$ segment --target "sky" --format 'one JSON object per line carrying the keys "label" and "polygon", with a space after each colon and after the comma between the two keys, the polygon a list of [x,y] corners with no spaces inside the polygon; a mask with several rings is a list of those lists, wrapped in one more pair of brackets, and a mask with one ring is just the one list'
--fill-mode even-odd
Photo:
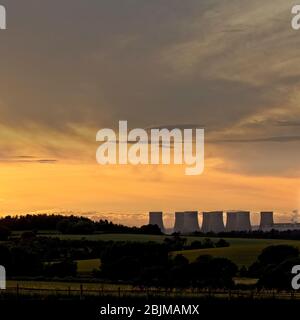
{"label": "sky", "polygon": [[[289,221],[292,210],[300,208],[300,105],[300,32],[291,29],[291,9],[295,1],[285,0],[150,0],[67,0],[37,1],[0,0],[1,4],[6,6],[8,30],[0,32],[0,215],[46,212],[76,213],[95,217],[99,216],[132,225],[146,223],[148,211],[165,211],[168,226],[172,223],[172,212],[183,210],[250,210],[253,214],[253,221],[258,222],[257,211],[274,210],[277,221]],[[95,154],[99,144],[94,138],[100,128],[117,128],[119,120],[127,120],[131,128],[198,126],[205,129],[205,172],[198,176],[186,176],[180,166],[147,165],[143,166],[101,166],[96,163]]]}

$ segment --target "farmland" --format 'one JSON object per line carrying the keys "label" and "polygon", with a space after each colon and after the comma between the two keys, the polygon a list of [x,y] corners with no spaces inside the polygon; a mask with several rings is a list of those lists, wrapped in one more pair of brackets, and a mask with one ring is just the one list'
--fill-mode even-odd
{"label": "farmland", "polygon": [[243,266],[248,266],[252,264],[263,249],[269,246],[274,245],[284,244],[298,247],[300,250],[300,241],[286,240],[277,240],[269,239],[271,240],[261,239],[225,239],[230,243],[230,247],[222,248],[212,248],[206,249],[188,250],[175,252],[172,254],[183,254],[190,261],[194,261],[198,256],[203,255],[211,255],[215,257],[222,257],[230,259],[240,267]]}
{"label": "farmland", "polygon": [[89,259],[87,260],[78,260],[76,261],[77,265],[77,269],[80,274],[89,274],[94,270],[98,270],[100,267],[100,259]]}
{"label": "farmland", "polygon": [[[20,244],[20,248],[46,248],[54,259],[46,265],[41,265],[41,269],[33,277],[29,272],[24,275],[11,277],[7,284],[8,292],[13,295],[45,295],[56,295],[69,297],[95,295],[100,296],[108,294],[120,296],[127,295],[144,296],[150,288],[156,294],[168,294],[167,290],[157,289],[157,284],[167,287],[173,284],[172,272],[180,270],[181,259],[168,259],[168,257],[183,254],[191,263],[202,255],[208,255],[227,258],[239,266],[249,266],[254,262],[263,249],[269,246],[282,244],[294,246],[300,248],[300,240],[282,240],[238,238],[225,238],[229,246],[219,247],[214,244],[210,247],[198,246],[199,249],[188,250],[188,248],[196,248],[195,243],[191,247],[192,241],[201,241],[200,245],[209,242],[205,236],[185,236],[178,238],[172,236],[160,235],[99,233],[88,235],[68,235],[56,233],[43,233],[28,240],[14,234],[14,239],[11,243],[15,245]],[[223,263],[227,264],[232,262],[225,261],[221,262],[215,259],[203,259],[194,263],[181,266],[182,273],[188,268],[190,276],[186,282],[188,286],[184,295],[202,295],[200,291],[194,292],[194,287],[198,285],[198,280],[208,282],[210,275],[201,277],[195,267],[201,267],[201,262],[214,266],[206,270],[211,270]],[[231,278],[237,286],[255,286],[259,278],[240,278],[252,276],[235,271]],[[183,246],[171,247],[166,238],[173,241],[186,240]],[[72,261],[59,261],[59,255],[64,256],[70,252],[72,253]],[[148,270],[158,270],[155,275],[151,277],[151,282],[144,276]],[[213,284],[218,277],[223,277],[223,273],[219,272],[213,276]],[[221,238],[211,237],[210,240],[216,244]],[[245,294],[252,296],[255,292],[250,288]],[[174,291],[176,295],[180,292],[181,285]],[[216,293],[227,296],[229,292]],[[121,242],[110,243],[106,241],[123,241]],[[140,288],[148,287],[146,291]],[[40,267],[39,263],[33,266]],[[207,294],[204,288],[203,295]],[[159,244],[166,242],[165,246]],[[74,272],[76,265],[78,270]],[[165,276],[170,273],[171,277]],[[177,249],[182,251],[171,251]]]}
{"label": "farmland", "polygon": [[[199,255],[211,255],[217,257],[222,257],[230,259],[239,266],[248,266],[252,264],[263,249],[271,245],[285,244],[295,246],[300,249],[300,240],[288,240],[266,239],[256,239],[234,238],[226,238],[226,241],[230,243],[230,247],[189,250],[177,251],[171,254],[182,254],[191,261],[195,260]],[[167,236],[161,235],[150,235],[128,234],[104,234],[82,235],[72,235],[48,234],[48,236],[58,237],[62,240],[81,240],[83,239],[93,241],[132,241],[143,242],[152,241],[162,243]],[[188,243],[197,240],[203,240],[203,238],[192,236],[186,237]],[[218,238],[211,238],[214,242],[218,240]],[[79,271],[81,268],[79,264]]]}

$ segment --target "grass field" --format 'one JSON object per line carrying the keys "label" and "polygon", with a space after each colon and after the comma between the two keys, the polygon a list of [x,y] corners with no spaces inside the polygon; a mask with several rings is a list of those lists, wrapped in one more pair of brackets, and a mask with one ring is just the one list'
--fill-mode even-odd
{"label": "grass field", "polygon": [[217,257],[222,257],[230,259],[234,262],[239,266],[248,266],[252,264],[263,249],[271,245],[285,244],[295,246],[300,249],[300,241],[284,240],[276,240],[254,239],[225,239],[230,243],[230,247],[222,248],[201,249],[193,250],[188,250],[176,252],[172,254],[182,254],[191,261],[195,260],[198,256],[203,255],[211,255]]}
{"label": "grass field", "polygon": [[100,266],[100,259],[91,259],[87,260],[77,260],[77,270],[78,272],[83,274],[90,273],[94,270],[99,270]]}
{"label": "grass field", "polygon": [[[172,255],[178,254],[182,254],[191,261],[202,255],[211,255],[217,257],[222,257],[227,258],[231,260],[236,263],[239,267],[244,266],[248,266],[252,264],[263,249],[271,245],[286,244],[298,247],[300,250],[300,241],[282,240],[273,240],[251,239],[225,239],[230,243],[230,247],[189,250],[179,251],[173,252]],[[84,274],[91,273],[95,269],[99,269],[100,265],[100,259],[91,259],[87,260],[80,260],[76,261],[79,273]],[[191,237],[188,242],[193,241],[197,237]],[[212,239],[215,241],[218,239]]]}
{"label": "grass field", "polygon": [[[271,245],[286,244],[298,247],[300,250],[300,241],[264,239],[247,239],[225,238],[230,243],[230,247],[224,248],[201,249],[193,250],[188,250],[172,253],[174,254],[181,253],[191,261],[195,260],[198,256],[207,254],[218,257],[224,257],[229,259],[236,263],[239,266],[248,266],[253,263],[264,248]],[[150,235],[128,234],[104,234],[82,235],[69,235],[53,234],[49,233],[47,236],[57,237],[63,240],[80,240],[82,239],[94,241],[100,240],[107,241],[132,241],[145,242],[149,241],[162,242],[168,236],[162,235]],[[95,266],[94,262],[83,262],[78,266],[79,270],[91,270],[91,265]],[[190,236],[192,237],[186,237],[189,243],[195,240],[200,240],[204,238]],[[212,238],[213,241],[217,241],[219,238]]]}
{"label": "grass field", "polygon": [[[300,241],[286,240],[258,239],[226,238],[226,241],[230,243],[230,247],[222,248],[201,249],[180,251],[172,254],[181,253],[191,261],[195,260],[199,256],[208,254],[214,256],[227,258],[231,260],[241,267],[242,265],[248,266],[252,264],[263,249],[271,245],[286,244],[298,247],[300,250]],[[80,239],[84,238],[88,240],[103,240],[107,241],[111,240],[116,241],[143,241],[141,242],[149,241],[162,242],[167,236],[153,235],[121,234],[95,234],[93,235],[84,236],[78,235],[55,235],[62,239]],[[192,237],[186,237],[189,243],[195,240],[201,240],[202,238],[190,236]],[[212,238],[213,241],[217,241],[217,238]]]}

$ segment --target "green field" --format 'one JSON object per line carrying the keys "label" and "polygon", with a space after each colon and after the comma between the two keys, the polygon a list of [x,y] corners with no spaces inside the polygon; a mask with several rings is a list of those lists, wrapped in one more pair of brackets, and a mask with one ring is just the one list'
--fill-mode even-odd
{"label": "green field", "polygon": [[[230,247],[190,250],[181,251],[173,252],[172,255],[178,254],[182,254],[191,261],[202,255],[211,255],[217,257],[222,257],[227,258],[231,260],[236,263],[239,267],[244,266],[248,266],[252,264],[263,249],[271,245],[286,244],[298,247],[300,250],[300,241],[284,240],[272,240],[250,239],[225,239],[230,243]],[[80,260],[76,261],[77,263],[79,273],[91,273],[95,269],[99,269],[100,265],[100,259],[92,259],[88,260]],[[195,240],[197,237],[190,237],[188,242]],[[145,241],[145,238],[142,238],[142,241]],[[135,241],[139,240],[134,237]],[[216,239],[212,239],[212,240],[216,241]]]}
{"label": "green field", "polygon": [[[271,245],[286,244],[298,247],[300,250],[300,240],[284,240],[262,239],[246,239],[226,238],[226,241],[230,243],[230,247],[224,248],[201,249],[193,250],[188,250],[172,253],[175,254],[181,253],[191,261],[195,260],[198,256],[207,254],[218,257],[224,257],[231,260],[240,266],[248,266],[253,263],[264,248]],[[80,240],[101,241],[132,241],[143,242],[152,241],[162,243],[166,237],[171,237],[164,235],[152,235],[130,234],[103,234],[81,235],[64,235],[52,232],[44,234],[49,237],[57,237],[62,240]],[[98,269],[99,265],[99,260],[95,259],[84,261],[78,261],[78,272],[83,273],[90,272],[94,269]],[[197,240],[202,240],[206,237],[187,236],[187,243]],[[217,241],[219,238],[212,238],[213,241]],[[17,236],[16,232],[14,235]]]}
{"label": "green field", "polygon": [[230,259],[234,262],[239,266],[248,266],[252,264],[263,249],[271,245],[285,244],[295,246],[300,249],[300,241],[286,240],[276,240],[254,239],[226,239],[226,241],[230,243],[230,247],[222,248],[199,249],[195,250],[188,250],[176,252],[172,254],[182,254],[191,261],[195,260],[198,256],[203,255],[211,255],[217,257],[222,257]]}
{"label": "green field", "polygon": [[[253,263],[264,248],[271,245],[286,244],[296,246],[300,249],[300,240],[284,240],[262,239],[258,239],[226,238],[226,241],[230,243],[230,247],[222,248],[201,249],[193,250],[188,250],[172,253],[175,254],[180,253],[187,257],[191,261],[195,260],[198,256],[207,254],[218,257],[224,257],[229,259],[236,263],[239,266],[248,266]],[[84,236],[82,235],[68,235],[54,234],[50,236],[58,237],[63,240],[77,240],[84,239],[88,240],[119,241],[133,241],[144,242],[149,241],[162,242],[168,236],[162,235],[150,235],[128,234],[96,234]],[[191,236],[187,238],[189,243],[195,240],[202,240],[205,238]],[[219,238],[212,238],[213,241],[217,241]],[[79,270],[82,268],[79,265]],[[86,264],[90,264],[87,261]],[[83,270],[86,267],[82,267]],[[92,261],[91,265],[93,265]]]}
{"label": "green field", "polygon": [[77,260],[77,270],[78,272],[83,274],[87,273],[91,273],[94,270],[99,270],[100,266],[100,259],[90,259],[88,260]]}

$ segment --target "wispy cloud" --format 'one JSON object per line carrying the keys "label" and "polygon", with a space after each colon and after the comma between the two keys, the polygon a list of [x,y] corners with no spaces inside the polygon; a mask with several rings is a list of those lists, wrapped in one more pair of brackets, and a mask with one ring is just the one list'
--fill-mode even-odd
{"label": "wispy cloud", "polygon": [[277,136],[275,137],[268,137],[248,138],[233,138],[210,140],[207,142],[214,143],[248,143],[267,142],[277,142],[281,143],[288,142],[296,142],[300,141],[300,136]]}
{"label": "wispy cloud", "polygon": [[52,164],[56,163],[59,160],[53,159],[46,159],[40,158],[33,156],[23,155],[25,156],[7,157],[0,157],[0,163],[31,163]]}

